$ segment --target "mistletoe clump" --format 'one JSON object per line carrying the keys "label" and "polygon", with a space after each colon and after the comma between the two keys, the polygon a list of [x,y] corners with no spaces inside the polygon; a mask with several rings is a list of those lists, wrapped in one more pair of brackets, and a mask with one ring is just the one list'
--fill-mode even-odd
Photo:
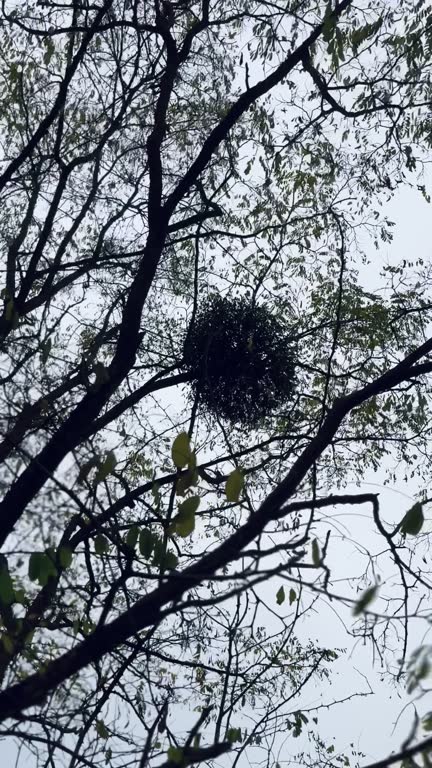
{"label": "mistletoe clump", "polygon": [[184,343],[184,366],[192,376],[192,386],[195,394],[210,413],[245,427],[253,427],[280,408],[292,395],[294,384],[294,351],[292,342],[286,329],[265,307],[254,304],[245,298],[228,299],[213,294],[200,309]]}

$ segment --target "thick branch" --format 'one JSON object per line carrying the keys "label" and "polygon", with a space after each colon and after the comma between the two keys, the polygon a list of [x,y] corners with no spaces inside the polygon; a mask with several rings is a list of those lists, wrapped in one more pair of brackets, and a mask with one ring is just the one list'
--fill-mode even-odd
{"label": "thick branch", "polygon": [[12,717],[28,707],[42,702],[47,693],[89,664],[101,658],[129,637],[143,629],[157,625],[164,616],[164,609],[180,600],[184,593],[209,579],[220,569],[227,566],[249,544],[263,532],[268,522],[284,517],[286,503],[298,490],[302,482],[321,455],[327,449],[344,419],[353,409],[369,399],[399,384],[410,376],[410,369],[420,359],[432,351],[431,338],[398,364],[371,383],[334,402],[316,435],[294,463],[286,476],[267,497],[257,511],[251,515],[246,523],[221,544],[190,567],[181,572],[175,572],[160,586],[135,603],[129,610],[108,624],[102,626],[77,646],[56,660],[47,665],[43,675],[36,674],[0,693],[0,718]]}
{"label": "thick branch", "polygon": [[[19,478],[6,495],[0,505],[1,530],[0,535],[0,546],[5,541],[28,504],[32,500],[66,455],[81,442],[90,425],[97,417],[105,404],[123,381],[134,364],[140,341],[140,326],[143,307],[154,278],[167,236],[170,217],[179,201],[201,173],[219,145],[227,136],[230,130],[251,104],[280,82],[302,59],[306,51],[320,36],[325,22],[321,22],[311,34],[273,73],[241,95],[226,116],[210,134],[197,158],[165,204],[161,208],[162,180],[162,168],[160,150],[166,131],[165,116],[178,66],[187,54],[188,48],[184,46],[179,57],[173,40],[167,51],[167,64],[155,113],[154,126],[147,143],[150,178],[148,209],[149,234],[147,240],[144,255],[132,284],[123,314],[117,347],[109,369],[109,377],[97,392],[89,392],[59,429],[56,434]],[[336,18],[351,5],[352,0],[343,0],[336,7],[332,15]]]}
{"label": "thick branch", "polygon": [[[324,21],[318,24],[306,40],[302,43],[269,75],[241,94],[231,107],[226,115],[215,127],[205,141],[198,155],[175,189],[168,198],[164,207],[171,213],[182,198],[203,172],[214,153],[220,145],[226,138],[233,127],[247,110],[261,97],[267,93],[277,85],[302,61],[312,45],[319,39],[324,27]],[[352,0],[342,0],[336,6],[330,17],[333,20],[338,18],[352,5]]]}
{"label": "thick branch", "polygon": [[58,91],[57,96],[51,109],[45,117],[40,123],[36,131],[21,152],[10,163],[3,173],[0,176],[0,193],[12,177],[26,160],[30,157],[40,141],[47,133],[59,115],[65,103],[69,86],[75,74],[83,59],[89,45],[92,39],[97,32],[100,22],[112,4],[114,0],[106,0],[95,16],[93,23],[84,35],[81,45],[66,72]]}
{"label": "thick branch", "polygon": [[432,736],[412,747],[404,749],[397,753],[392,754],[388,757],[362,767],[363,768],[388,768],[386,767],[400,762],[409,760],[413,757],[422,753],[429,754],[432,750]]}

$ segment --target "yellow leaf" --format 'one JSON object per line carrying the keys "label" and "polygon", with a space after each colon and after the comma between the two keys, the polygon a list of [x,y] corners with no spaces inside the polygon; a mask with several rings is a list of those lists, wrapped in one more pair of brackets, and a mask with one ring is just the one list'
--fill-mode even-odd
{"label": "yellow leaf", "polygon": [[175,439],[172,446],[172,458],[173,462],[177,468],[182,468],[188,464],[191,458],[191,449],[188,435],[184,432],[181,432]]}
{"label": "yellow leaf", "polygon": [[225,489],[226,497],[228,501],[233,502],[238,502],[241,492],[244,486],[244,477],[243,473],[240,469],[236,468],[229,476],[226,482]]}

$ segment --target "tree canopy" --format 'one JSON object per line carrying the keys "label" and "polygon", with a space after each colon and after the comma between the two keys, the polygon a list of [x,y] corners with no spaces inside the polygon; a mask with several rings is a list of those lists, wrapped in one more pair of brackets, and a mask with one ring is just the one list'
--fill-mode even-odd
{"label": "tree canopy", "polygon": [[[1,467],[0,534],[0,736],[14,739],[23,766],[29,755],[37,766],[131,766],[242,765],[245,760],[283,768],[290,762],[313,766],[366,765],[361,753],[337,754],[319,727],[320,705],[306,709],[298,703],[304,690],[325,689],[342,650],[304,637],[303,621],[329,601],[344,617],[350,634],[366,638],[398,684],[421,696],[429,670],[430,647],[423,643],[412,654],[408,639],[413,620],[430,621],[429,533],[427,519],[431,477],[432,267],[410,252],[401,264],[385,260],[395,223],[386,215],[386,203],[405,184],[429,202],[426,172],[432,145],[432,12],[426,0],[176,0],[1,0],[0,223],[2,313],[0,319],[0,455]],[[414,477],[419,494],[396,521],[362,482],[366,473],[379,470],[392,484]],[[374,766],[429,757],[432,715],[414,723],[410,738]],[[332,575],[353,536],[363,559],[361,571],[341,582]],[[351,534],[349,510],[364,512],[364,541]],[[217,410],[216,393],[229,391],[229,408]],[[208,308],[213,307],[210,334],[202,330]],[[217,366],[209,373],[210,350],[217,348]],[[346,511],[344,534],[338,522],[338,508]]]}

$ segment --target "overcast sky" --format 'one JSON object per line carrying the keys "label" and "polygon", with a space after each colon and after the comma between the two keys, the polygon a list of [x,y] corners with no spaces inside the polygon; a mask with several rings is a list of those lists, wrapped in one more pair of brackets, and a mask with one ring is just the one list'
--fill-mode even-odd
{"label": "overcast sky", "polygon": [[[385,679],[381,680],[379,664],[373,667],[370,647],[357,643],[355,648],[349,646],[345,630],[330,607],[326,608],[322,605],[320,612],[306,622],[302,628],[305,638],[312,637],[321,645],[348,647],[348,655],[336,665],[331,685],[314,691],[310,685],[300,703],[305,707],[312,706],[321,701],[330,703],[355,691],[367,691],[370,686],[374,692],[373,696],[359,698],[320,715],[322,734],[326,739],[335,736],[337,749],[344,751],[351,742],[368,755],[363,763],[381,757],[398,748],[409,731],[413,716],[413,708],[404,709],[410,700],[402,688],[398,691]],[[396,223],[393,244],[382,244],[379,251],[370,251],[377,273],[389,259],[396,262],[402,259],[430,258],[431,240],[431,208],[417,191],[404,188],[398,191],[386,210],[387,215]],[[383,487],[384,473],[366,477],[361,489],[380,492],[381,509],[385,518],[399,521],[415,498],[416,486],[401,483],[396,487]],[[371,513],[366,507],[355,514],[350,510],[338,510],[338,514],[349,515],[350,533],[355,540],[357,531],[360,539],[365,533],[361,515]],[[2,764],[10,766],[16,753],[12,745],[3,743],[1,752]],[[419,624],[418,631],[413,631],[410,641],[411,649],[424,639],[425,624]],[[336,564],[340,576],[351,575],[352,558]],[[426,711],[431,704],[425,697],[419,706],[420,713]],[[297,751],[299,744],[288,742],[286,746],[287,751]],[[375,541],[365,542],[372,547],[376,545]],[[394,732],[395,722],[403,714]],[[355,558],[355,547],[351,556]],[[27,764],[32,767],[31,758]]]}
{"label": "overcast sky", "polygon": [[[372,760],[384,757],[393,750],[397,750],[410,731],[414,713],[412,705],[406,708],[407,703],[412,701],[414,697],[408,697],[403,687],[397,689],[386,679],[382,682],[378,662],[372,667],[372,650],[358,641],[352,654],[338,664],[332,685],[328,692],[328,699],[339,699],[357,689],[366,691],[369,683],[374,691],[374,696],[354,700],[335,709],[330,709],[320,717],[320,722],[327,735],[335,735],[337,747],[343,751],[352,741]],[[387,216],[396,223],[393,243],[381,245],[380,251],[370,251],[377,273],[387,261],[397,262],[404,258],[411,260],[431,258],[431,207],[417,190],[403,188],[398,191],[386,209]],[[369,474],[361,484],[361,490],[380,493],[380,509],[384,519],[399,522],[403,515],[416,499],[417,485],[413,480],[409,485],[402,481],[396,486],[383,486],[384,473]],[[338,645],[348,647],[346,633],[330,608],[323,609],[313,622],[316,638],[330,647]],[[364,524],[357,508],[354,513],[351,509],[345,511],[352,538],[356,539],[356,529],[361,542],[367,545],[364,534]],[[422,620],[411,630],[410,643],[411,650],[425,641],[426,624]],[[420,714],[432,709],[432,696],[426,696],[417,705]],[[351,558],[338,563],[341,575],[349,575],[353,566]],[[370,548],[376,551],[378,542],[371,539]],[[371,514],[366,506],[361,508],[362,514]],[[353,486],[350,490],[357,493],[360,489]],[[361,677],[367,675],[368,683]],[[354,546],[351,557],[355,557]],[[308,621],[307,630],[312,628]]]}

